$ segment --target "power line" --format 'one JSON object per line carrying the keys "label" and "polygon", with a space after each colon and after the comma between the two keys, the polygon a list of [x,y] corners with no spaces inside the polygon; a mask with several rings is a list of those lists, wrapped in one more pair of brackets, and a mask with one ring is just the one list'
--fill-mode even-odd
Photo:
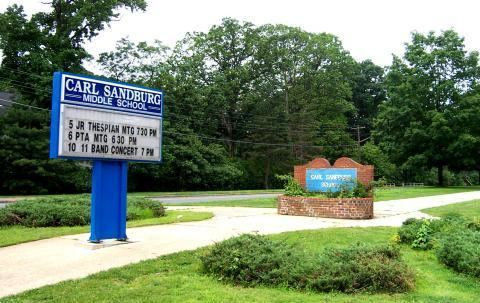
{"label": "power line", "polygon": [[[13,80],[7,77],[0,76],[0,78],[2,78],[7,80],[10,82],[17,82],[17,83],[13,83],[14,86],[17,86],[25,88],[31,91],[31,92],[42,91],[47,93],[50,94],[52,93],[51,89],[42,88],[38,88],[33,86],[27,85],[25,85],[25,83],[19,81]],[[23,83],[21,84],[17,84],[19,83]]]}
{"label": "power line", "polygon": [[[260,127],[256,126],[261,124],[257,124],[248,122],[237,121],[236,124],[243,125],[246,130],[254,131],[263,130],[264,133],[273,133],[278,132],[278,128],[273,127],[268,127],[261,125]],[[305,134],[310,135],[313,133],[320,134],[320,130],[316,130],[304,131],[296,129],[291,129],[290,132],[296,134]],[[192,118],[189,116],[173,113],[167,113],[166,116],[172,116],[180,120],[186,121],[188,119]],[[319,127],[322,129],[323,133],[337,131],[342,131],[343,128],[336,127],[338,128],[328,127]],[[215,124],[215,121],[210,121],[206,124],[215,126],[216,127],[221,125],[219,124]],[[36,108],[38,107],[26,105],[22,103],[14,102],[17,104],[23,106],[27,106],[31,108]],[[347,130],[343,130],[344,134],[349,132]],[[279,123],[280,125],[284,125],[286,123]],[[201,113],[199,110],[195,113]],[[285,128],[291,125],[286,126],[282,126]],[[31,88],[32,92],[35,89]],[[343,127],[347,128],[346,126]]]}
{"label": "power line", "polygon": [[[28,86],[24,83],[4,77],[0,76],[0,77],[14,82],[23,83],[21,84],[14,84],[14,85],[22,87],[29,89],[33,92],[40,91],[51,93],[51,89]],[[288,121],[284,120],[279,120],[278,117],[274,117],[266,115],[252,115],[252,117],[261,118],[267,120],[271,120],[277,125],[281,124],[290,126],[291,125]],[[20,73],[25,75],[34,76],[44,80],[52,81],[50,77],[48,77],[26,72],[20,70],[14,69],[8,67],[2,66],[1,68],[7,69],[14,73]],[[190,107],[187,109],[193,109],[195,105],[187,104],[182,101],[178,100],[174,100],[174,103],[164,105],[168,108],[180,107],[184,109]],[[350,127],[343,124],[336,123],[332,123],[327,126],[323,126],[322,128],[327,129],[338,129],[338,127]],[[240,116],[245,116],[250,114],[242,112],[230,112],[229,115]],[[307,130],[312,129],[305,125],[299,126],[295,126],[300,129]],[[221,115],[225,114],[225,111],[214,111],[210,110],[210,112],[217,113]],[[242,123],[242,121],[236,121],[237,124]],[[259,125],[254,123],[250,122],[248,124]]]}
{"label": "power line", "polygon": [[[344,133],[348,133],[347,126],[342,124],[342,127],[334,127],[330,125],[328,126],[315,127],[321,129],[313,130],[307,127],[299,129],[290,129],[289,132],[295,134],[304,134],[309,135],[316,134],[318,135],[322,133],[342,131]],[[236,121],[235,124],[238,125],[243,126],[243,130],[252,131],[258,131],[260,130],[264,133],[269,133],[273,134],[278,132],[278,127],[275,127],[275,125],[267,125],[267,126],[250,122],[240,121]],[[167,112],[166,116],[172,116],[180,120],[187,121],[192,118],[189,116],[168,112]],[[221,123],[215,123],[215,121],[208,120],[208,125],[212,125],[216,128],[221,126],[226,129],[226,125],[221,125]],[[277,124],[281,127],[286,131],[286,128],[291,128],[291,124],[284,122],[279,122],[275,124]],[[37,88],[20,85],[21,86],[29,89],[32,91],[43,90]],[[203,112],[199,111],[194,111],[197,115],[198,113],[203,114]],[[25,104],[16,102],[19,105],[26,106]],[[27,106],[31,108],[35,108],[37,107],[31,106]],[[44,90],[43,91],[51,93],[52,92]],[[17,82],[19,81],[11,80]],[[202,123],[205,124],[205,121]]]}
{"label": "power line", "polygon": [[[353,132],[350,128],[346,126],[342,127],[325,127],[321,126],[312,128],[313,127],[296,129],[296,126],[280,124],[276,127],[273,125],[264,125],[243,121],[238,121],[234,123],[244,130],[256,131],[261,130],[269,131],[275,133],[280,130],[285,131],[289,128],[288,132],[295,134],[305,134],[309,135],[314,134],[325,134],[328,132],[337,132],[348,133]],[[188,121],[193,118],[190,116],[168,112],[164,116],[172,116],[172,117],[182,121]],[[220,127],[220,123],[214,120],[208,120],[208,122],[202,122],[205,124],[216,127]],[[222,125],[222,129],[227,127]]]}
{"label": "power line", "polygon": [[[278,128],[283,126],[283,130],[287,131],[294,134],[319,135],[323,132],[324,136],[327,132],[336,132],[340,131],[345,134],[349,134],[349,131],[357,129],[357,143],[359,147],[364,140],[360,140],[360,129],[364,129],[366,127],[361,127],[351,128],[344,124],[331,124],[324,126],[315,126],[316,130],[312,130],[312,127],[295,125],[294,127],[287,121],[283,120],[279,122],[277,117],[258,115],[250,115],[254,118],[263,118],[273,120],[275,120],[274,124],[265,125],[251,122],[252,121],[235,121],[233,124],[243,126],[243,130],[257,131],[262,130],[264,134],[273,134],[278,133]],[[15,83],[11,85],[19,86],[35,92],[42,91],[51,94],[51,89],[46,89],[30,86],[26,83],[11,79],[6,77],[0,76],[2,78]],[[212,138],[214,137],[204,137],[204,139],[227,141],[241,143],[256,144],[280,146],[300,146],[293,144],[288,145],[272,143],[247,141],[239,140]],[[13,69],[6,67],[2,67],[12,71],[12,73],[18,73],[37,77],[46,80],[51,81],[50,77],[42,76]],[[167,116],[170,115],[178,119],[180,117],[181,120],[191,119],[192,117],[174,113],[167,113]],[[46,109],[7,100],[3,100],[10,103],[41,110],[48,110]],[[245,116],[250,114],[240,112],[236,113],[231,113],[240,116]],[[220,123],[218,123],[213,125],[216,128],[221,126],[227,128],[227,126]],[[177,100],[173,106],[174,107],[179,107],[182,103]],[[217,111],[218,114],[223,115],[225,111]],[[193,110],[194,113],[199,113],[203,114],[203,112]],[[216,121],[208,120],[210,125]],[[187,105],[193,109],[193,105],[189,104]],[[302,146],[305,147],[319,147],[317,146]],[[343,145],[336,145],[333,147],[339,147]],[[334,125],[338,125],[340,127],[335,127]]]}
{"label": "power line", "polygon": [[[238,143],[243,144],[247,144],[269,146],[294,147],[312,148],[343,147],[351,147],[356,145],[309,145],[289,144],[277,143],[261,142],[241,140],[237,140],[211,137],[200,134],[190,134],[168,131],[163,131],[163,133],[176,135],[183,136],[200,138],[208,140],[212,140],[217,141]],[[31,108],[50,112],[51,110],[21,103],[0,98],[0,100],[6,102],[23,106]]]}
{"label": "power line", "polygon": [[50,112],[52,110],[48,109],[42,108],[30,105],[25,104],[18,102],[8,100],[0,98],[0,101],[6,102],[22,106],[31,108],[41,110]]}
{"label": "power line", "polygon": [[[291,124],[289,121],[282,119],[281,120],[277,117],[263,115],[243,113],[241,112],[230,112],[229,115],[236,116],[250,116],[254,118],[261,118],[264,120],[273,120],[271,123],[273,125],[284,125],[286,124],[290,126]],[[172,104],[166,104],[165,107],[171,109],[175,108],[184,109],[190,110],[194,112],[198,112],[200,111],[193,110],[194,106],[188,103],[189,109],[186,105],[182,105],[180,101],[176,101]],[[331,123],[327,126],[324,126],[325,128],[336,129],[339,127],[343,127],[347,128],[352,126],[339,123]],[[216,113],[220,115],[228,114],[226,111],[219,111],[209,110],[208,113]],[[309,129],[308,123],[303,125],[297,125],[298,128]],[[242,123],[242,120],[238,121],[237,119],[236,123]],[[292,116],[295,116],[295,113],[292,113]],[[180,106],[176,103],[180,103]],[[266,121],[266,123],[270,123],[268,122]]]}
{"label": "power line", "polygon": [[[274,126],[274,124],[263,125],[249,121],[235,121],[234,124],[241,126],[245,129],[253,131],[264,130],[274,132],[278,132],[278,126],[285,129],[290,128],[288,131],[294,134],[309,134],[315,133],[319,134],[323,133],[324,134],[328,132],[336,132],[341,131],[347,133],[352,130],[346,125],[342,124],[336,124],[342,127],[335,127],[331,125],[323,126],[315,126],[316,130],[312,130],[312,127],[308,127],[307,125],[300,127],[296,124],[294,128],[289,122],[276,122]],[[33,92],[42,91],[51,94],[51,90],[42,89],[18,84],[13,84],[15,85],[23,87]],[[191,118],[190,116],[169,112],[167,112],[166,116],[172,116],[186,120]],[[216,127],[221,126],[220,122],[214,126],[214,121],[207,123]],[[194,114],[203,114],[203,112],[199,111],[193,111]],[[10,80],[8,81],[19,82],[15,80]],[[0,76],[0,78],[9,79],[4,77]],[[275,117],[269,117],[273,119]],[[224,128],[227,127],[222,125]]]}
{"label": "power line", "polygon": [[258,145],[271,146],[292,147],[315,148],[338,147],[348,147],[357,146],[352,144],[348,145],[310,145],[290,144],[276,143],[260,142],[240,140],[217,138],[202,135],[194,134],[189,134],[167,131],[163,131],[163,133],[173,134],[175,135],[195,137],[210,140],[236,143],[249,144]]}

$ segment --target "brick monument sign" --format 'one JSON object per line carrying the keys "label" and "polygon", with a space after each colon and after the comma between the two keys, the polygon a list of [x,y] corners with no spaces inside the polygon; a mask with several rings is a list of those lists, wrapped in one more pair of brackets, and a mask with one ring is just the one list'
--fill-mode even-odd
{"label": "brick monument sign", "polygon": [[[294,167],[294,177],[308,192],[336,192],[346,186],[354,187],[357,181],[370,188],[374,173],[374,167],[371,165],[363,165],[347,157],[343,157],[336,160],[333,167],[326,158],[317,158],[304,165],[298,165]],[[369,219],[373,218],[373,197],[359,198],[340,198],[308,197],[302,196],[298,197],[284,196],[279,196],[278,213],[286,215],[294,215],[352,219]]]}
{"label": "brick monument sign", "polygon": [[[343,157],[336,160],[333,167],[326,158],[316,158],[304,165],[300,165],[294,166],[294,178],[305,188],[309,191],[328,191],[328,187],[322,187],[321,181],[326,182],[330,182],[341,181],[338,184],[342,181],[342,175],[344,180],[346,179],[342,172],[345,171],[351,177],[352,181],[355,179],[364,185],[368,187],[373,180],[374,174],[374,167],[371,165],[363,165],[347,157]],[[327,180],[311,180],[316,176],[320,177],[325,176],[325,177],[332,176]],[[312,186],[314,190],[310,190],[307,186],[307,183]],[[335,187],[331,188],[331,190],[336,191]],[[319,174],[315,174],[315,172],[319,172]],[[307,181],[307,176],[310,177]],[[335,177],[340,177],[336,179]],[[320,190],[315,190],[317,188]],[[325,190],[320,189],[325,188]]]}

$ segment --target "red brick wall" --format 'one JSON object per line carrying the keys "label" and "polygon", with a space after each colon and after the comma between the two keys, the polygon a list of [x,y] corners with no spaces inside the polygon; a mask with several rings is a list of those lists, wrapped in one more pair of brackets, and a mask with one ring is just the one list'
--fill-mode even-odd
{"label": "red brick wall", "polygon": [[304,165],[300,165],[294,166],[294,177],[304,188],[306,185],[306,170],[314,168],[357,168],[357,177],[358,181],[367,186],[374,180],[374,167],[371,165],[363,165],[347,157],[343,157],[336,160],[332,167],[327,159],[323,158],[316,158]]}
{"label": "red brick wall", "polygon": [[332,218],[349,219],[373,219],[373,198],[325,198],[303,197],[298,197],[280,196],[278,199],[278,213],[282,215],[291,215]]}

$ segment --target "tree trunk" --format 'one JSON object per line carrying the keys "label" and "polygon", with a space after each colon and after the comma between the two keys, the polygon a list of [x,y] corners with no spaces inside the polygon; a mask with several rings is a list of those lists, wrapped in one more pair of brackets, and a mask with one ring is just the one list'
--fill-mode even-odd
{"label": "tree trunk", "polygon": [[438,168],[438,185],[442,187],[444,186],[443,170],[444,166],[443,165],[439,165]]}
{"label": "tree trunk", "polygon": [[478,169],[478,185],[480,185],[480,169]]}
{"label": "tree trunk", "polygon": [[270,167],[270,158],[268,157],[267,156],[266,163],[264,178],[264,187],[265,189],[269,189],[269,185]]}
{"label": "tree trunk", "polygon": [[[290,144],[292,143],[292,138],[290,121],[289,104],[289,99],[288,90],[286,90],[285,95],[285,111],[286,117],[287,135],[287,143]],[[292,155],[294,155],[294,146],[292,146]]]}

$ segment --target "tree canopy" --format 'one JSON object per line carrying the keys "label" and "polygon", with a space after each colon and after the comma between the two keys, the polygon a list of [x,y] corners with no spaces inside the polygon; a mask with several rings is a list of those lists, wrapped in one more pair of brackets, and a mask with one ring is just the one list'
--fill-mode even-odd
{"label": "tree canopy", "polygon": [[411,42],[406,45],[405,53],[403,58],[394,57],[393,63],[388,72],[386,82],[388,98],[386,102],[380,105],[375,127],[375,136],[380,145],[391,157],[392,161],[400,165],[406,173],[421,167],[436,167],[438,171],[438,183],[443,186],[443,167],[464,161],[468,154],[460,155],[456,150],[463,145],[459,140],[463,139],[456,131],[460,125],[458,119],[463,110],[471,110],[470,106],[462,107],[468,97],[475,90],[480,76],[478,62],[478,52],[467,53],[462,39],[455,31],[449,30],[437,35],[433,31],[427,34],[413,33]]}
{"label": "tree canopy", "polygon": [[[377,165],[377,176],[394,181],[410,181],[421,170],[436,168],[440,185],[445,167],[451,170],[479,170],[480,131],[477,121],[480,109],[478,52],[466,52],[462,37],[452,30],[439,33],[413,33],[402,58],[394,56],[391,66],[383,68],[368,60],[357,62],[343,46],[339,38],[329,33],[311,33],[296,27],[279,24],[256,25],[228,18],[204,32],[188,33],[170,49],[157,39],[152,43],[131,41],[126,38],[119,40],[112,51],[103,53],[96,59],[104,77],[165,90],[163,130],[164,164],[130,164],[130,190],[169,190],[272,187],[278,184],[275,175],[291,172],[293,165],[321,156],[334,160],[342,155]],[[70,1],[52,0],[49,11],[27,16],[21,6],[13,5],[0,15],[0,47],[4,56],[0,66],[0,89],[16,93],[18,103],[0,117],[0,154],[5,161],[0,173],[0,191],[7,193],[41,193],[70,190],[83,191],[89,188],[89,163],[48,159],[48,131],[52,73],[56,70],[90,74],[84,64],[93,58],[83,46],[118,17],[121,8],[139,11],[147,9],[145,0],[92,0]]]}

